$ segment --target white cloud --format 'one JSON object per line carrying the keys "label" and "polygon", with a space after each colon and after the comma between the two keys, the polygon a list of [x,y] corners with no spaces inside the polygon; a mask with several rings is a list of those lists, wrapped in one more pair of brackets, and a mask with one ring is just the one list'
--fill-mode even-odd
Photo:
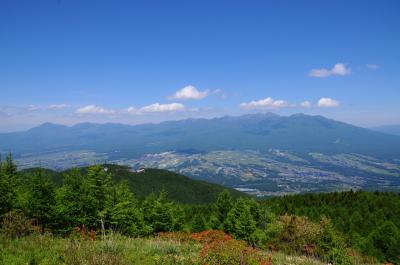
{"label": "white cloud", "polygon": [[208,96],[209,94],[209,90],[200,91],[195,87],[191,85],[189,85],[179,90],[173,95],[169,97],[168,98],[168,99],[185,100],[196,99],[194,100],[202,99]]}
{"label": "white cloud", "polygon": [[311,103],[308,101],[304,101],[300,103],[300,106],[306,108],[310,108],[311,107]]}
{"label": "white cloud", "polygon": [[41,109],[39,108],[41,107],[39,107],[35,105],[30,105],[25,109],[28,110],[30,112],[36,111]]}
{"label": "white cloud", "polygon": [[270,97],[263,99],[246,103],[241,103],[240,106],[241,108],[246,109],[276,109],[280,108],[289,107],[289,103],[287,101],[283,100],[275,100]]}
{"label": "white cloud", "polygon": [[375,64],[366,64],[366,67],[370,69],[374,70],[379,68],[379,66]]}
{"label": "white cloud", "polygon": [[320,107],[338,107],[340,104],[340,102],[336,100],[329,98],[322,98],[320,99],[319,100],[317,106]]}
{"label": "white cloud", "polygon": [[104,108],[99,106],[93,105],[88,105],[77,109],[75,112],[75,113],[80,114],[115,114],[116,112],[115,110],[109,109]]}
{"label": "white cloud", "polygon": [[351,69],[347,67],[347,65],[342,63],[338,63],[334,65],[332,69],[327,69],[323,68],[319,69],[312,69],[310,73],[308,74],[312,77],[316,77],[321,78],[328,77],[333,75],[337,75],[341,76],[350,75],[351,73]]}
{"label": "white cloud", "polygon": [[216,89],[212,91],[211,94],[218,96],[221,99],[226,99],[228,98],[228,94],[227,94],[221,89]]}
{"label": "white cloud", "polygon": [[[170,112],[181,111],[185,109],[185,107],[183,104],[179,103],[162,104],[158,103],[155,103],[141,108],[135,113],[153,113]],[[134,109],[135,108],[132,107],[128,108],[128,113],[130,108],[132,112]]]}
{"label": "white cloud", "polygon": [[69,105],[67,104],[53,104],[51,105],[50,106],[49,104],[48,109],[55,110],[63,109],[69,107]]}
{"label": "white cloud", "polygon": [[133,108],[132,106],[128,108],[127,111],[129,114],[138,114],[138,109],[134,107]]}

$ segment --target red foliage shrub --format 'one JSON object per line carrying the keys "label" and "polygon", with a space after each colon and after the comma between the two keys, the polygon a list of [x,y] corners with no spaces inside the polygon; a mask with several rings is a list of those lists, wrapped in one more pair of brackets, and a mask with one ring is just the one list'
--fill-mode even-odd
{"label": "red foliage shrub", "polygon": [[209,243],[217,241],[228,241],[233,239],[231,236],[222,231],[218,230],[208,230],[198,233],[194,233],[192,234],[192,238],[196,241],[202,243]]}
{"label": "red foliage shrub", "polygon": [[203,243],[203,247],[200,253],[201,260],[205,264],[216,264],[220,265],[229,264],[254,265],[273,265],[270,257],[268,258],[255,248],[249,247],[245,241],[236,240],[222,231],[214,230],[210,230],[199,233],[192,234],[193,239],[198,242]]}

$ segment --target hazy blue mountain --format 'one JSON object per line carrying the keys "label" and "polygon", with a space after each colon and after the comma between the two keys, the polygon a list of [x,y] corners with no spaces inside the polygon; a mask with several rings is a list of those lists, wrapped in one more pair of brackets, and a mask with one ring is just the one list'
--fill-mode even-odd
{"label": "hazy blue mountain", "polygon": [[388,125],[375,127],[371,128],[373,130],[385,133],[395,135],[399,135],[400,137],[400,124],[395,124],[397,125]]}
{"label": "hazy blue mountain", "polygon": [[268,113],[233,117],[229,116],[211,119],[192,119],[165,122],[157,124],[128,125],[107,123],[103,124],[84,123],[73,126],[68,126],[46,123],[24,132],[0,134],[0,152],[13,152],[20,168],[43,167],[60,171],[73,167],[83,167],[91,164],[107,162],[116,164],[127,165],[131,168],[156,168],[165,169],[201,180],[205,180],[237,189],[259,196],[281,195],[290,193],[358,189],[398,190],[400,186],[400,136],[392,135],[358,127],[319,116],[312,116],[301,114],[284,116]]}
{"label": "hazy blue mountain", "polygon": [[275,149],[290,150],[300,154],[306,154],[310,152],[317,152],[326,154],[355,153],[384,158],[400,158],[400,137],[386,134],[325,118],[321,116],[312,116],[301,114],[297,114],[289,116],[280,116],[270,113],[208,119],[191,119],[165,122],[157,124],[130,125],[114,124],[101,124],[83,123],[71,127],[47,123],[24,132],[0,134],[0,152],[6,152],[10,151],[18,155],[29,153],[81,150],[91,150],[96,152],[112,154],[112,158],[125,157],[135,157],[148,153],[155,153],[167,151],[198,152],[207,152],[215,150],[255,150],[261,152],[266,152],[271,148]]}

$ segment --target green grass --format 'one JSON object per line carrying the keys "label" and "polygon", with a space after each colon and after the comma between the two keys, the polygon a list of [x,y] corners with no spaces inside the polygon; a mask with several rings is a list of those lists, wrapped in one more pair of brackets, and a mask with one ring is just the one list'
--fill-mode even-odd
{"label": "green grass", "polygon": [[[49,235],[33,235],[24,238],[14,239],[0,238],[0,264],[9,265],[20,265],[24,264],[35,265],[57,265],[62,264],[81,265],[83,264],[94,265],[138,264],[143,265],[189,265],[202,264],[199,256],[202,246],[197,243],[188,242],[182,243],[165,239],[153,238],[130,238],[118,235],[107,236],[105,240],[98,240],[92,241],[88,239],[84,240],[77,238],[62,238]],[[322,265],[323,263],[310,258],[291,256],[276,252],[272,253],[266,253],[272,257],[273,264],[312,265]]]}
{"label": "green grass", "polygon": [[199,260],[198,252],[200,251],[202,245],[191,243],[182,244],[178,242],[162,240],[154,238],[150,239],[135,239],[117,235],[109,236],[103,240],[94,240],[96,241],[67,238],[60,238],[47,235],[43,236],[37,235],[18,239],[11,240],[4,238],[1,239],[0,264],[8,265],[37,264],[45,265],[62,264],[87,264],[94,265],[107,264],[111,265],[118,264],[141,264],[145,265],[149,264],[198,264]]}

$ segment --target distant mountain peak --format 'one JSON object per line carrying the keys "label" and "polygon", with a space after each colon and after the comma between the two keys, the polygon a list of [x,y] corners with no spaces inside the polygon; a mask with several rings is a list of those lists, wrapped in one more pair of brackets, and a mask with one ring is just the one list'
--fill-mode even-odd
{"label": "distant mountain peak", "polygon": [[225,116],[220,118],[216,118],[214,119],[239,120],[261,120],[271,118],[278,118],[282,116],[272,112],[267,112],[265,113],[258,113],[246,114],[238,116]]}
{"label": "distant mountain peak", "polygon": [[38,131],[43,130],[60,129],[65,129],[67,126],[59,124],[57,124],[49,122],[46,122],[44,123],[32,128],[29,130],[27,131]]}

